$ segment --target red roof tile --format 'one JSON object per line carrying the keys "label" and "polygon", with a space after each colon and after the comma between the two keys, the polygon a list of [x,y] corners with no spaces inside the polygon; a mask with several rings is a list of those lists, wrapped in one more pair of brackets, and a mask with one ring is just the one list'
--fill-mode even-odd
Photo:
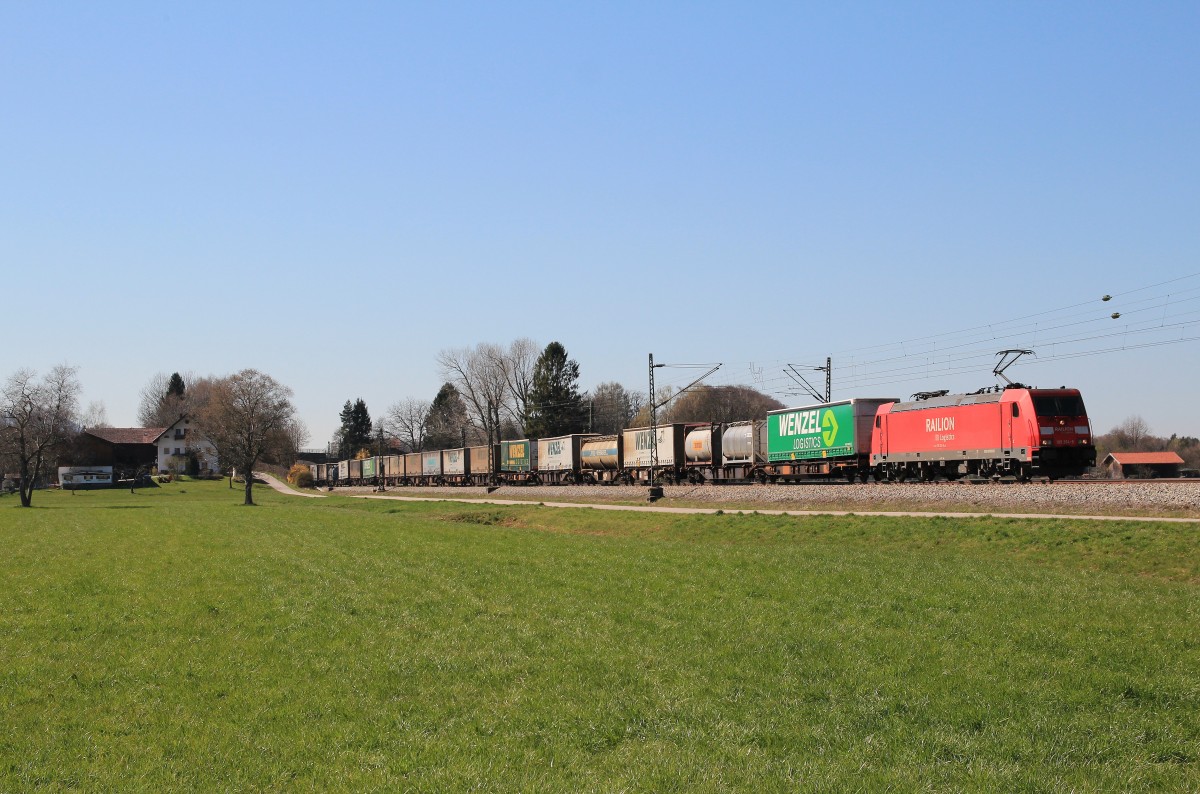
{"label": "red roof tile", "polygon": [[113,444],[154,444],[158,436],[165,432],[166,428],[91,428],[84,431],[89,434]]}
{"label": "red roof tile", "polygon": [[1183,459],[1174,452],[1113,452],[1104,460],[1107,464],[1110,459],[1122,465],[1157,464],[1184,464]]}

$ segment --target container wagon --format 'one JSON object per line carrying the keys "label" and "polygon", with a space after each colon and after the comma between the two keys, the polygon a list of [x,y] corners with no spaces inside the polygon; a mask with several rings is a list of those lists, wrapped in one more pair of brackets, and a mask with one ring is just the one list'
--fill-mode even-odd
{"label": "container wagon", "polygon": [[500,441],[500,482],[505,483],[512,483],[539,484],[541,480],[537,468],[538,461],[537,456],[538,446],[536,440],[522,439],[520,440]]}
{"label": "container wagon", "polygon": [[384,485],[389,486],[396,486],[402,484],[404,477],[404,456],[400,455],[389,455],[382,458],[382,472],[381,474]]}
{"label": "container wagon", "polygon": [[400,484],[407,485],[416,485],[421,483],[422,479],[422,469],[423,453],[419,452],[407,453],[403,456],[404,462],[404,477]]}
{"label": "container wagon", "polygon": [[619,434],[594,436],[583,441],[580,446],[580,457],[581,479],[588,483],[612,484],[623,480],[621,465],[623,446],[623,436]]}
{"label": "container wagon", "polygon": [[722,436],[722,427],[719,423],[695,427],[686,433],[684,444],[684,475],[688,482],[696,484],[724,479],[721,462]]}
{"label": "container wagon", "polygon": [[442,458],[441,451],[432,451],[420,453],[421,466],[420,473],[420,484],[427,485],[437,485],[442,483]]}
{"label": "container wagon", "polygon": [[468,484],[469,472],[468,461],[469,453],[467,448],[456,448],[441,451],[442,466],[442,479],[446,484],[463,485]]}
{"label": "container wagon", "polygon": [[761,471],[768,458],[767,420],[750,420],[732,423],[724,426],[722,431],[720,455],[722,476],[727,480],[750,480],[756,470]]}
{"label": "container wagon", "polygon": [[496,477],[500,470],[500,445],[486,445],[486,444],[467,448],[469,472],[469,480],[471,484],[482,486],[495,485]]}
{"label": "container wagon", "polygon": [[[657,426],[657,465],[654,469],[654,476],[667,484],[685,480],[685,438],[691,430],[709,425],[697,423],[675,423]],[[622,468],[623,479],[628,482],[648,481],[652,466],[653,444],[656,432],[649,427],[627,429],[623,431]]]}
{"label": "container wagon", "polygon": [[573,434],[559,437],[538,439],[537,444],[537,472],[543,482],[557,484],[576,484],[584,481],[581,463],[581,448],[585,441],[596,438],[596,434]]}
{"label": "container wagon", "polygon": [[369,457],[361,461],[362,467],[361,484],[366,485],[377,485],[380,468],[379,458],[375,457]]}

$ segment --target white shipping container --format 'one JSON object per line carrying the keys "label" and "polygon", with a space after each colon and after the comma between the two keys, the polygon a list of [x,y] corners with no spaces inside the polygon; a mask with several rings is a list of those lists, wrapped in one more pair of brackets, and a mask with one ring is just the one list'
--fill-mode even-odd
{"label": "white shipping container", "polygon": [[[655,437],[650,428],[637,428],[623,430],[623,467],[628,468],[650,467],[652,463],[652,443]],[[675,453],[676,425],[662,425],[657,427],[657,462],[659,466],[673,466],[675,462]]]}
{"label": "white shipping container", "polygon": [[462,475],[466,474],[466,458],[465,449],[459,447],[458,449],[444,450],[442,453],[442,459],[443,473],[446,475]]}
{"label": "white shipping container", "polygon": [[570,435],[561,437],[538,439],[538,471],[543,472],[574,470],[578,468],[578,452],[580,441],[580,435]]}
{"label": "white shipping container", "polygon": [[349,478],[349,461],[340,461],[337,465],[337,478],[340,480],[345,480]]}
{"label": "white shipping container", "polygon": [[422,474],[426,476],[437,476],[441,474],[441,452],[428,452],[422,454]]}

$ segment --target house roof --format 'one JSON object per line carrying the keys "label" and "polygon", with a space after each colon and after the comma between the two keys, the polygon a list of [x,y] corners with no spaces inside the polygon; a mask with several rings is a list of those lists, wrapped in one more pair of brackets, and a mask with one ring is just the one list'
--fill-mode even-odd
{"label": "house roof", "polygon": [[1183,459],[1175,452],[1112,452],[1105,458],[1104,463],[1106,465],[1114,461],[1121,465],[1179,465],[1184,463]]}
{"label": "house roof", "polygon": [[100,427],[87,429],[83,432],[113,444],[154,444],[156,439],[164,432],[166,428],[125,428]]}

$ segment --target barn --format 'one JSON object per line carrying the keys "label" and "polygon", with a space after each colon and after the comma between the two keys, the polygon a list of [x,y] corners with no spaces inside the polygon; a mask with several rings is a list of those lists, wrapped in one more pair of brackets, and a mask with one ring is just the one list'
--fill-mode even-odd
{"label": "barn", "polygon": [[80,436],[77,456],[79,465],[112,466],[121,478],[142,470],[151,471],[156,465],[158,452],[156,440],[167,428],[98,428],[85,429]]}
{"label": "barn", "polygon": [[1177,453],[1169,452],[1114,452],[1107,455],[1102,464],[1112,479],[1175,478],[1181,477],[1181,468],[1184,462]]}

